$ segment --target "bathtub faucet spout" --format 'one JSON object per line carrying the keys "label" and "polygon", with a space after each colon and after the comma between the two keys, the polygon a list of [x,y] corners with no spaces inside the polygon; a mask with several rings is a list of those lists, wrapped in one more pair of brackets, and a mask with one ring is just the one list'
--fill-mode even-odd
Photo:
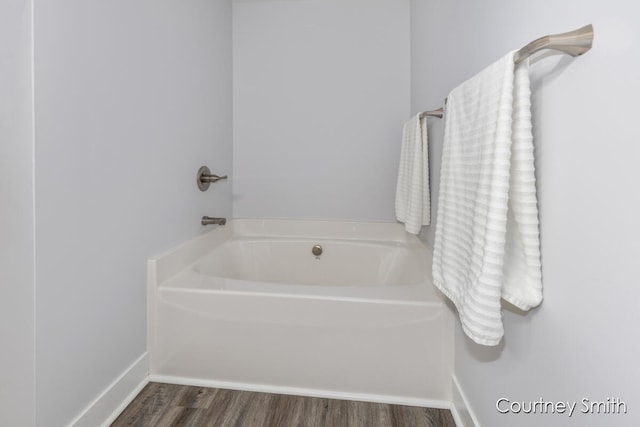
{"label": "bathtub faucet spout", "polygon": [[209,225],[218,225],[222,226],[226,224],[226,218],[217,218],[205,216],[203,216],[201,222],[202,226]]}

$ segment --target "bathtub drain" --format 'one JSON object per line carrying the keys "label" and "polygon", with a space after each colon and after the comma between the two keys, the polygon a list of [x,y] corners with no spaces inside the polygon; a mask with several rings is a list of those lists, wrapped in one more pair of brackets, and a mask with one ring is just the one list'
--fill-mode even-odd
{"label": "bathtub drain", "polygon": [[323,250],[322,246],[318,245],[314,245],[312,248],[312,254],[316,256],[316,257],[318,260],[321,254],[322,256]]}

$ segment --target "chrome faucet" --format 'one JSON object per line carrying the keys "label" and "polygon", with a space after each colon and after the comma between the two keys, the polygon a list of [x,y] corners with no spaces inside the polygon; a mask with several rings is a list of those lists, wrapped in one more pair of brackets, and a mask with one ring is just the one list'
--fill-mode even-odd
{"label": "chrome faucet", "polygon": [[209,225],[218,225],[222,226],[226,224],[226,218],[217,218],[205,216],[203,216],[201,222],[202,226]]}

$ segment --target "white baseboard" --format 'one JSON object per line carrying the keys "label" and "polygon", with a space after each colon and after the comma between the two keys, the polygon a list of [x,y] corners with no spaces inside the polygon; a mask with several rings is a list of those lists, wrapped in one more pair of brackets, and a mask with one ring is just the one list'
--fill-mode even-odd
{"label": "white baseboard", "polygon": [[149,380],[155,382],[226,389],[269,393],[337,399],[392,404],[435,408],[442,409],[451,409],[451,402],[446,400],[426,399],[408,397],[358,393],[340,392],[325,390],[277,386],[260,384],[255,384],[208,380],[172,376],[156,375],[150,375]]}
{"label": "white baseboard", "polygon": [[148,352],[144,352],[122,375],[110,384],[68,427],[108,427],[150,381],[175,384],[281,394],[349,400],[426,407],[452,410],[457,427],[480,427],[474,421],[474,417],[467,409],[463,393],[459,389],[457,381],[453,378],[453,403],[447,400],[427,399],[398,396],[341,392],[300,388],[276,386],[260,384],[251,384],[157,375],[148,375],[149,361]]}
{"label": "white baseboard", "polygon": [[477,419],[468,405],[468,401],[455,376],[452,377],[452,398],[451,411],[457,427],[480,427],[480,425],[477,421]]}
{"label": "white baseboard", "polygon": [[149,382],[148,373],[149,359],[146,351],[121,375],[100,394],[70,425],[70,427],[95,427],[97,426],[108,427],[145,386]]}

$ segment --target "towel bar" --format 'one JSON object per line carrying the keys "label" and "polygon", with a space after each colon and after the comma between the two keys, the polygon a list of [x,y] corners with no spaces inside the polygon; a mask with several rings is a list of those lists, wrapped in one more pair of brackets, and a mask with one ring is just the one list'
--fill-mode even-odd
{"label": "towel bar", "polygon": [[518,64],[530,56],[544,49],[549,49],[561,51],[575,57],[583,54],[590,50],[592,46],[594,35],[593,26],[590,24],[576,30],[564,33],[552,35],[548,35],[535,40],[525,46],[516,52],[514,62]]}
{"label": "towel bar", "polygon": [[[594,36],[594,32],[592,24],[590,24],[569,32],[544,36],[533,41],[517,51],[514,56],[514,63],[519,64],[527,58],[540,51],[546,49],[561,51],[575,57],[584,54],[592,48]],[[427,116],[443,118],[443,108],[419,113],[420,118]]]}
{"label": "towel bar", "polygon": [[428,116],[433,117],[442,118],[444,114],[444,109],[445,108],[441,107],[435,110],[425,111],[420,113],[420,118],[426,117]]}

